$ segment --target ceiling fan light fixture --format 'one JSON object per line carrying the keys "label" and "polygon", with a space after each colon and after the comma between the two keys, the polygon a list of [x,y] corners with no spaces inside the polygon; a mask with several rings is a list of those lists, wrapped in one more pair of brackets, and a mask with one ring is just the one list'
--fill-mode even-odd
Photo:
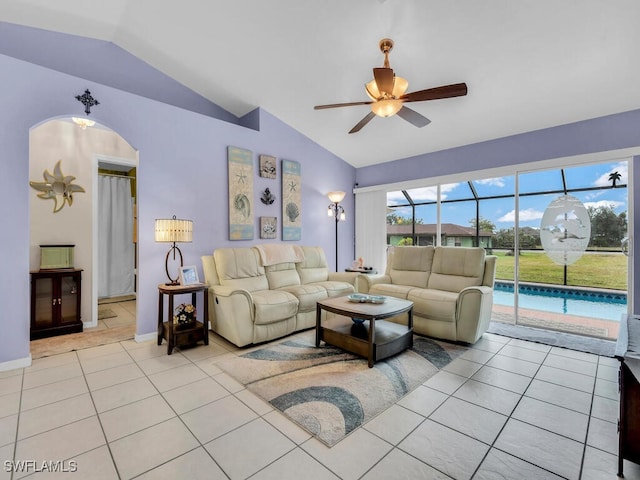
{"label": "ceiling fan light fixture", "polygon": [[367,94],[373,101],[377,101],[381,96],[380,92],[375,81],[376,80],[372,80],[366,84],[365,85],[365,89]]}
{"label": "ceiling fan light fixture", "polygon": [[371,107],[372,112],[381,117],[389,117],[395,115],[402,107],[402,102],[399,100],[392,99],[390,100],[380,100],[372,104]]}
{"label": "ceiling fan light fixture", "polygon": [[394,76],[394,84],[392,94],[393,97],[397,98],[405,94],[408,88],[408,82],[404,77]]}

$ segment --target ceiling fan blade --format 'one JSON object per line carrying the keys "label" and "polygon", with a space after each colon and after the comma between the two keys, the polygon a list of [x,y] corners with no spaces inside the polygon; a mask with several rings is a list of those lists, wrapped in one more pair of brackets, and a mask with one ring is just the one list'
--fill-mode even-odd
{"label": "ceiling fan blade", "polygon": [[432,122],[430,120],[419,113],[405,106],[404,106],[398,111],[397,115],[415,126],[419,128],[423,127],[427,125]]}
{"label": "ceiling fan blade", "polygon": [[359,131],[376,116],[373,112],[370,112],[348,132],[350,134],[355,133]]}
{"label": "ceiling fan blade", "polygon": [[459,83],[408,93],[398,98],[404,102],[423,101],[448,98],[460,96],[465,96],[467,93],[467,87],[466,83]]}
{"label": "ceiling fan blade", "polygon": [[394,74],[392,68],[373,68],[373,72],[375,81],[377,86],[380,93],[384,92],[390,94],[392,93],[394,84]]}
{"label": "ceiling fan blade", "polygon": [[318,110],[321,109],[325,109],[343,107],[349,106],[368,105],[369,105],[375,102],[369,101],[363,101],[359,102],[341,103],[336,104],[332,104],[320,105],[314,106],[314,109]]}

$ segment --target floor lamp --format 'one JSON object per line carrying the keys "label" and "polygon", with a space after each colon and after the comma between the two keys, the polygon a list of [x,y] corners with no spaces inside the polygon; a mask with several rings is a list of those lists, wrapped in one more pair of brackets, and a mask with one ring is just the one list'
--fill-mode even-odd
{"label": "floor lamp", "polygon": [[334,217],[335,221],[335,263],[336,273],[338,270],[338,225],[339,221],[346,221],[346,216],[344,208],[339,203],[345,198],[345,192],[341,191],[330,191],[327,195],[332,203],[328,207],[328,217]]}

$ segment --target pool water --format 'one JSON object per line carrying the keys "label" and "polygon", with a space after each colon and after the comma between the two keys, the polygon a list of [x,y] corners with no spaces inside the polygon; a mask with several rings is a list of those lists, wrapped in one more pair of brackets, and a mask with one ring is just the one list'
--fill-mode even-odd
{"label": "pool water", "polygon": [[[622,314],[627,314],[627,302],[625,293],[614,293],[583,290],[574,290],[567,288],[536,286],[529,286],[521,284],[519,288],[518,305],[522,308],[601,319],[619,321]],[[494,292],[494,304],[509,306],[514,306],[513,284],[496,282]]]}

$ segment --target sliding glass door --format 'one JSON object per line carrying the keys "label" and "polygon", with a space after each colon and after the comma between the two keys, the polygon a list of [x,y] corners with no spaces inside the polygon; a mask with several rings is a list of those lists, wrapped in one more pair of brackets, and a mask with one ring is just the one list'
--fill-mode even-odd
{"label": "sliding glass door", "polygon": [[627,293],[628,261],[621,248],[628,231],[628,161],[561,167],[535,171],[523,171],[500,177],[471,179],[466,181],[391,192],[387,193],[387,245],[407,245],[480,246],[498,257],[492,321],[611,339],[617,338],[620,316],[627,312]]}

